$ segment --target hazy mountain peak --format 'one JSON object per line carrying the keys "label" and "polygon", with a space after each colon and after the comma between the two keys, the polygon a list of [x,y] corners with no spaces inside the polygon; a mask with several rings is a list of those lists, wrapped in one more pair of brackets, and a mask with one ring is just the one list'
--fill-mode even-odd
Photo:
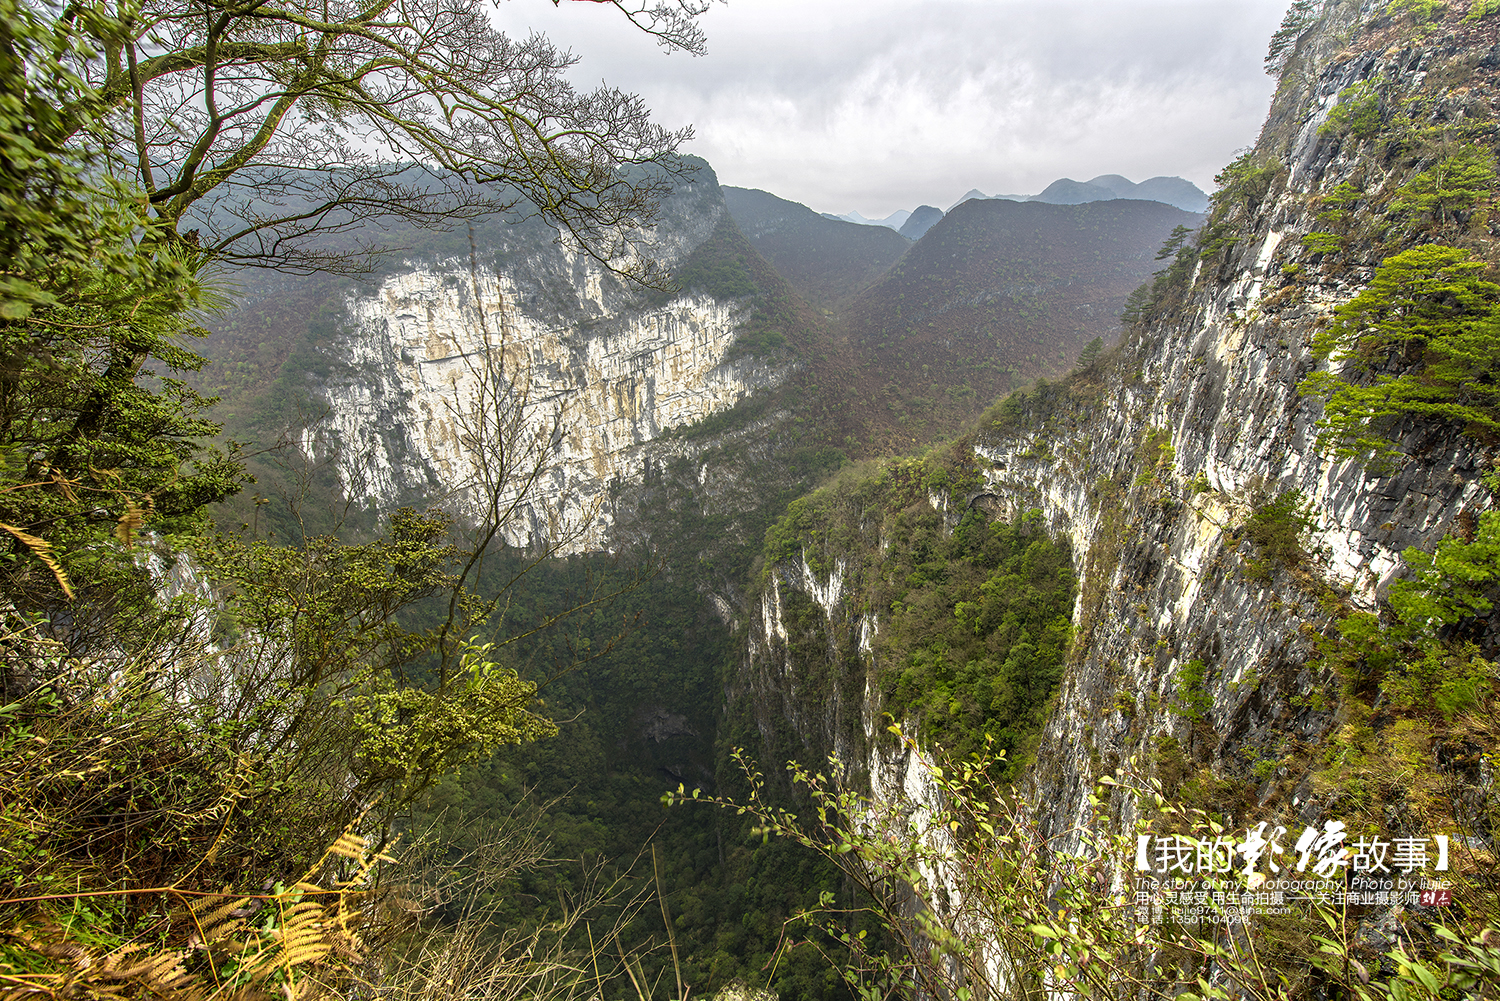
{"label": "hazy mountain peak", "polygon": [[[1118,174],[1102,174],[1083,182],[1065,177],[1056,180],[1036,195],[1008,194],[988,194],[977,188],[972,188],[952,204],[946,212],[951,212],[966,201],[1003,199],[1017,201],[1035,201],[1053,204],[1074,204],[1121,199],[1158,201],[1190,212],[1203,213],[1208,208],[1209,196],[1191,182],[1176,176],[1157,176],[1138,183]],[[855,210],[845,214],[819,213],[826,219],[870,226],[884,226],[915,240],[946,213],[932,206],[923,206],[915,211],[899,210],[882,219],[870,219]],[[924,209],[938,214],[925,220],[925,225],[910,223]]]}
{"label": "hazy mountain peak", "polygon": [[1127,178],[1117,174],[1104,174],[1091,179],[1085,183],[1090,186],[1100,187],[1112,192],[1118,197],[1127,198],[1134,197],[1134,193],[1138,186]]}
{"label": "hazy mountain peak", "polygon": [[1029,200],[1029,196],[1021,194],[1007,193],[988,195],[976,188],[966,193],[952,204],[947,211],[951,213],[959,205],[970,200],[1001,200],[1024,201]]}
{"label": "hazy mountain peak", "polygon": [[1031,200],[1054,204],[1080,204],[1095,201],[1110,200],[1119,196],[1109,188],[1095,185],[1090,182],[1082,182],[1064,177],[1051,183]]}
{"label": "hazy mountain peak", "polygon": [[855,210],[845,214],[839,214],[824,212],[819,214],[824,218],[835,221],[843,221],[860,225],[877,226],[882,226],[898,231],[912,213],[903,209],[881,219],[870,219]]}
{"label": "hazy mountain peak", "polygon": [[1133,197],[1158,201],[1174,205],[1185,210],[1200,213],[1205,212],[1209,204],[1209,196],[1190,181],[1176,176],[1157,176],[1146,180],[1137,185]]}
{"label": "hazy mountain peak", "polygon": [[987,200],[993,197],[975,188],[971,189],[949,206],[948,212],[952,212],[954,208],[966,201],[973,199]]}
{"label": "hazy mountain peak", "polygon": [[1058,179],[1029,200],[1058,204],[1075,204],[1119,198],[1158,201],[1192,212],[1203,213],[1208,207],[1208,196],[1192,182],[1180,177],[1156,176],[1137,184],[1120,175],[1106,174],[1082,182],[1067,178]]}
{"label": "hazy mountain peak", "polygon": [[930,228],[945,216],[941,209],[928,205],[921,205],[912,213],[899,230],[900,235],[914,241],[920,239]]}

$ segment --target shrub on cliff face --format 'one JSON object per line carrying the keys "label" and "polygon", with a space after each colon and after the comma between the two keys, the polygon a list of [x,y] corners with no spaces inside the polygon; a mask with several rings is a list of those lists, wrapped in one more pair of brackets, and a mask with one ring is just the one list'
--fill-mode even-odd
{"label": "shrub on cliff face", "polygon": [[1296,565],[1306,558],[1305,544],[1309,533],[1318,527],[1311,508],[1299,490],[1290,490],[1258,506],[1246,522],[1245,531],[1247,536],[1256,546],[1261,557],[1288,567]]}
{"label": "shrub on cliff face", "polygon": [[1425,222],[1437,227],[1459,220],[1462,214],[1471,211],[1491,197],[1497,183],[1494,154],[1483,147],[1470,144],[1464,146],[1429,169],[1421,172],[1399,190],[1389,209],[1391,217],[1405,219],[1414,224]]}
{"label": "shrub on cliff face", "polygon": [[1361,140],[1372,138],[1380,131],[1381,123],[1379,95],[1373,84],[1367,81],[1344,89],[1339,95],[1339,101],[1319,128],[1320,135],[1352,135]]}
{"label": "shrub on cliff face", "polygon": [[1319,423],[1319,445],[1340,457],[1389,457],[1395,450],[1389,434],[1403,418],[1425,418],[1453,422],[1469,434],[1491,438],[1500,434],[1500,286],[1482,277],[1487,265],[1460,248],[1429,244],[1398,253],[1384,260],[1363,292],[1337,310],[1335,322],[1313,340],[1313,356],[1333,361],[1338,371],[1314,372],[1299,385],[1301,393],[1325,399],[1324,417]]}
{"label": "shrub on cliff face", "polygon": [[1200,250],[1192,239],[1193,233],[1187,226],[1178,225],[1171,232],[1156,255],[1156,260],[1169,262],[1163,269],[1154,273],[1153,280],[1137,288],[1128,299],[1120,318],[1123,324],[1130,325],[1157,319],[1169,313],[1184,300]]}
{"label": "shrub on cliff face", "polygon": [[1411,546],[1402,556],[1412,573],[1413,578],[1393,583],[1390,599],[1393,607],[1404,620],[1430,628],[1454,625],[1469,617],[1487,614],[1493,607],[1493,591],[1500,579],[1500,511],[1490,510],[1480,516],[1472,539],[1450,537],[1439,542],[1433,555]]}
{"label": "shrub on cliff face", "polygon": [[1222,170],[1214,179],[1217,189],[1213,196],[1212,218],[1216,219],[1237,209],[1243,209],[1247,215],[1253,214],[1268,194],[1272,185],[1285,168],[1280,162],[1251,151],[1243,154]]}

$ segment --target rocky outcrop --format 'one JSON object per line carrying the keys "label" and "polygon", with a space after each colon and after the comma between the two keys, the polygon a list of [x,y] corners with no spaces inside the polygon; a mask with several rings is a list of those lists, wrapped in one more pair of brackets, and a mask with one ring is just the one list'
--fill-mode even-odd
{"label": "rocky outcrop", "polygon": [[[438,501],[475,513],[497,501],[501,510],[516,506],[503,531],[510,543],[565,540],[565,551],[603,547],[615,518],[611,495],[640,480],[662,432],[692,424],[784,379],[790,365],[732,352],[747,302],[702,294],[648,295],[630,287],[614,272],[535,220],[509,228],[468,255],[409,261],[373,288],[346,296],[338,338],[325,353],[336,363],[317,389],[329,408],[325,422],[305,433],[304,451],[335,453],[345,494],[383,510],[411,500]],[[716,183],[705,168],[669,200],[654,231],[640,235],[636,249],[670,267],[709,237],[725,211]]]}
{"label": "rocky outcrop", "polygon": [[[1075,655],[1029,780],[1053,834],[1084,822],[1093,781],[1135,756],[1144,763],[1164,738],[1178,740],[1192,760],[1220,774],[1246,774],[1256,762],[1282,763],[1291,747],[1319,743],[1335,717],[1295,698],[1323,685],[1308,660],[1336,605],[1371,609],[1402,570],[1401,553],[1413,544],[1427,549],[1489,504],[1479,477],[1488,460],[1477,442],[1444,425],[1405,425],[1396,467],[1380,471],[1352,459],[1337,460],[1316,445],[1321,402],[1298,393],[1298,383],[1319,364],[1310,351],[1312,339],[1367,282],[1374,261],[1332,266],[1309,253],[1301,238],[1320,229],[1320,197],[1353,178],[1371,195],[1405,181],[1399,160],[1378,178],[1352,138],[1320,127],[1357,83],[1389,93],[1392,105],[1423,92],[1429,72],[1474,63],[1462,37],[1436,35],[1389,46],[1399,27],[1358,3],[1332,4],[1299,44],[1254,157],[1277,172],[1260,202],[1217,217],[1239,229],[1240,239],[1217,275],[1200,275],[1185,306],[1169,320],[1133,334],[1106,371],[1080,377],[1048,403],[1039,395],[1017,430],[981,434],[975,451],[989,463],[984,490],[1008,513],[1039,508],[1048,524],[1070,536],[1082,577]],[[1253,509],[1294,490],[1316,518],[1304,568],[1283,568],[1261,560],[1242,530]],[[1207,726],[1194,728],[1173,705],[1184,666],[1195,661],[1203,668]],[[1293,777],[1292,810],[1314,818],[1316,792]]]}

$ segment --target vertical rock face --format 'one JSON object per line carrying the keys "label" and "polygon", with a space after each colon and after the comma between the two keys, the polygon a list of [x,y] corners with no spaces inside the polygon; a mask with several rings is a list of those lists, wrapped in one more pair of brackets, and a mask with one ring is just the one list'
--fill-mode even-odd
{"label": "vertical rock face", "polygon": [[[1179,740],[1191,761],[1243,776],[1256,761],[1280,762],[1290,745],[1317,743],[1334,718],[1295,699],[1323,683],[1307,665],[1316,638],[1331,622],[1326,590],[1308,586],[1308,574],[1331,586],[1345,605],[1372,609],[1401,567],[1400,554],[1412,544],[1428,548],[1489,503],[1479,478],[1485,458],[1476,441],[1440,424],[1398,426],[1401,454],[1393,468],[1378,472],[1354,460],[1336,460],[1315,444],[1322,404],[1298,393],[1298,383],[1317,366],[1311,340],[1368,281],[1374,260],[1334,267],[1309,252],[1302,237],[1329,227],[1322,197],[1351,180],[1366,194],[1356,211],[1369,212],[1415,171],[1398,160],[1379,172],[1355,136],[1322,127],[1340,101],[1375,91],[1390,105],[1431,97],[1439,121],[1459,79],[1424,89],[1430,71],[1467,72],[1478,60],[1463,31],[1406,42],[1387,18],[1371,24],[1369,4],[1332,4],[1293,54],[1260,142],[1248,160],[1274,172],[1263,196],[1226,213],[1242,237],[1215,274],[1201,275],[1177,317],[1134,334],[1111,368],[1075,380],[1065,393],[1038,396],[1015,430],[982,433],[976,452],[989,462],[986,489],[1010,512],[1039,508],[1050,525],[1071,537],[1082,580],[1075,654],[1029,779],[1054,834],[1084,821],[1092,782],[1135,755],[1145,762],[1164,737]],[[1259,562],[1242,529],[1255,507],[1296,490],[1316,518],[1310,566],[1296,572]],[[1171,709],[1185,664],[1203,664],[1207,727],[1194,728]],[[1289,805],[1310,819],[1318,813],[1313,783],[1302,782]],[[1487,73],[1466,82],[1489,88]]]}
{"label": "vertical rock face", "polygon": [[[1316,699],[1298,699],[1329,679],[1308,661],[1335,608],[1373,608],[1402,567],[1400,555],[1409,545],[1427,548],[1490,505],[1479,477],[1489,458],[1477,441],[1438,421],[1395,426],[1400,455],[1385,472],[1330,456],[1315,445],[1322,404],[1297,392],[1299,381],[1321,365],[1309,348],[1338,307],[1364,288],[1385,250],[1359,236],[1424,164],[1375,150],[1353,131],[1322,127],[1340,104],[1377,94],[1379,108],[1420,114],[1419,126],[1493,113],[1497,49],[1490,24],[1458,19],[1417,33],[1381,4],[1331,3],[1298,40],[1259,144],[1244,162],[1259,181],[1244,193],[1227,189],[1209,223],[1234,240],[1232,248],[1195,255],[1179,307],[1131,336],[1109,360],[1030,395],[974,437],[983,485],[936,502],[956,516],[973,503],[1009,516],[1038,509],[1049,528],[1070,538],[1082,587],[1075,612],[1075,650],[1025,784],[1050,833],[1060,834],[1087,820],[1087,797],[1096,780],[1134,757],[1148,763],[1169,739],[1193,765],[1248,781],[1254,763],[1286,764],[1289,748],[1315,745],[1327,735],[1335,716]],[[821,599],[838,588],[786,566],[776,568],[748,642],[747,690],[799,675],[780,619],[791,587]],[[1316,519],[1306,564],[1292,568],[1262,559],[1243,531],[1253,510],[1295,490]],[[1318,254],[1302,237],[1328,228],[1326,197],[1347,181],[1361,192],[1341,257]],[[905,772],[915,762],[873,750],[878,707],[868,695],[863,715],[873,791],[915,787]],[[865,638],[881,624],[852,606],[829,610],[829,648],[869,648]],[[1279,774],[1258,785],[1262,804],[1280,777],[1284,808],[1312,820],[1321,792],[1306,774]],[[1186,668],[1191,662],[1208,703],[1196,722],[1173,706]],[[820,740],[814,720],[796,721],[810,747]],[[824,748],[849,740],[834,727],[820,734]]]}
{"label": "vertical rock face", "polygon": [[[568,539],[566,549],[598,547],[614,522],[609,490],[639,477],[654,441],[664,431],[700,420],[785,377],[787,366],[731,353],[747,304],[697,293],[653,297],[629,287],[613,272],[535,220],[504,229],[468,256],[408,262],[373,290],[349,295],[331,355],[339,367],[318,387],[330,410],[319,441],[304,441],[307,452],[335,449],[345,494],[385,509],[410,500],[446,499],[473,511],[493,502],[485,483],[499,482],[502,508],[521,501],[505,530],[510,542]],[[647,246],[635,249],[671,267],[708,238],[725,212],[716,182],[706,169],[668,199],[655,230],[635,236]]]}

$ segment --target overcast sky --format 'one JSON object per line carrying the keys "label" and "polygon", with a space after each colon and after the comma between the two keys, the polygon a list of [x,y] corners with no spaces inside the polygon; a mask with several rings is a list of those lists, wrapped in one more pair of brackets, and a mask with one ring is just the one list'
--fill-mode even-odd
{"label": "overcast sky", "polygon": [[704,15],[708,55],[665,54],[604,4],[519,0],[501,4],[497,16],[513,34],[536,28],[582,57],[573,77],[580,86],[606,82],[644,97],[662,125],[696,129],[688,150],[709,160],[723,184],[761,188],[824,212],[858,211],[871,219],[927,203],[944,209],[973,187],[989,193],[1036,193],[1056,178],[1118,173],[1138,182],[1154,175],[1180,175],[1211,192],[1213,174],[1256,137],[1274,87],[1261,62],[1287,0],[1035,0],[1023,4],[982,0],[731,0]]}

